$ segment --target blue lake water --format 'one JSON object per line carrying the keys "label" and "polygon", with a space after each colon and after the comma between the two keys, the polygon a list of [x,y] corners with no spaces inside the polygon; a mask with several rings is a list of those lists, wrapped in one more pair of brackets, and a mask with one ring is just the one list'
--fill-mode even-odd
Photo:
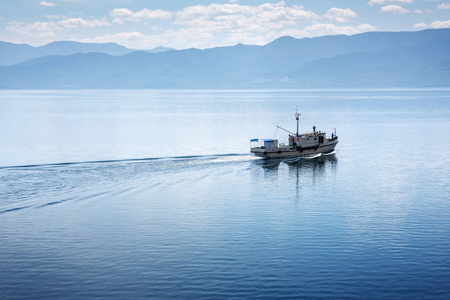
{"label": "blue lake water", "polygon": [[[67,298],[246,299],[449,299],[450,282],[450,90],[296,91],[93,91],[2,91],[0,95],[0,298],[55,299]],[[250,138],[276,138],[286,141],[287,133],[276,129],[276,125],[295,131],[295,109],[302,113],[300,120],[301,131],[311,131],[313,126],[330,134],[336,128],[339,140],[335,155],[293,162],[255,158],[248,153]]]}

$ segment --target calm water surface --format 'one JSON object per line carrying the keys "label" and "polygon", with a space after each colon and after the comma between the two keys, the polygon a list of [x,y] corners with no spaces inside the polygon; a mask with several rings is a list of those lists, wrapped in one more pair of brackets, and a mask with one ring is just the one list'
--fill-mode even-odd
{"label": "calm water surface", "polygon": [[[450,282],[450,90],[373,91],[95,91],[3,91],[0,95],[0,298],[47,299],[75,298],[238,299],[449,299]],[[300,121],[302,131],[311,131],[313,126],[330,133],[336,126],[340,141],[335,155],[295,161],[264,160],[248,155],[249,139],[254,138],[277,138],[285,141],[288,135],[276,129],[276,125],[295,131],[295,108],[302,113]]]}

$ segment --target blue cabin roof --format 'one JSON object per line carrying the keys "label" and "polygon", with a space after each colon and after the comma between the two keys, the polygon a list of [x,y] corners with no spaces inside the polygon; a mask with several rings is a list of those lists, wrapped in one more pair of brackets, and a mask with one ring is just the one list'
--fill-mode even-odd
{"label": "blue cabin roof", "polygon": [[262,141],[266,142],[271,143],[269,142],[274,142],[274,140],[272,139],[252,139],[249,141],[254,142]]}

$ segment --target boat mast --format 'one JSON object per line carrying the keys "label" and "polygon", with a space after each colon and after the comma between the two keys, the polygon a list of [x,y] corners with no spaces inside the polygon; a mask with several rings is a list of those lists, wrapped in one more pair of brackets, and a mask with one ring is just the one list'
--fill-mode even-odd
{"label": "boat mast", "polygon": [[299,117],[301,114],[297,112],[295,114],[297,122],[297,132],[296,136],[299,136]]}

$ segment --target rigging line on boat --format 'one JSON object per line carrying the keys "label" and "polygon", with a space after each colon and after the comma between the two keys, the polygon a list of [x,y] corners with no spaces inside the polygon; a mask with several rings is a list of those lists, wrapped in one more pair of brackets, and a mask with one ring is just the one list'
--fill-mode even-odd
{"label": "rigging line on boat", "polygon": [[293,133],[279,126],[276,127],[279,128],[293,135],[295,135],[295,133]]}

